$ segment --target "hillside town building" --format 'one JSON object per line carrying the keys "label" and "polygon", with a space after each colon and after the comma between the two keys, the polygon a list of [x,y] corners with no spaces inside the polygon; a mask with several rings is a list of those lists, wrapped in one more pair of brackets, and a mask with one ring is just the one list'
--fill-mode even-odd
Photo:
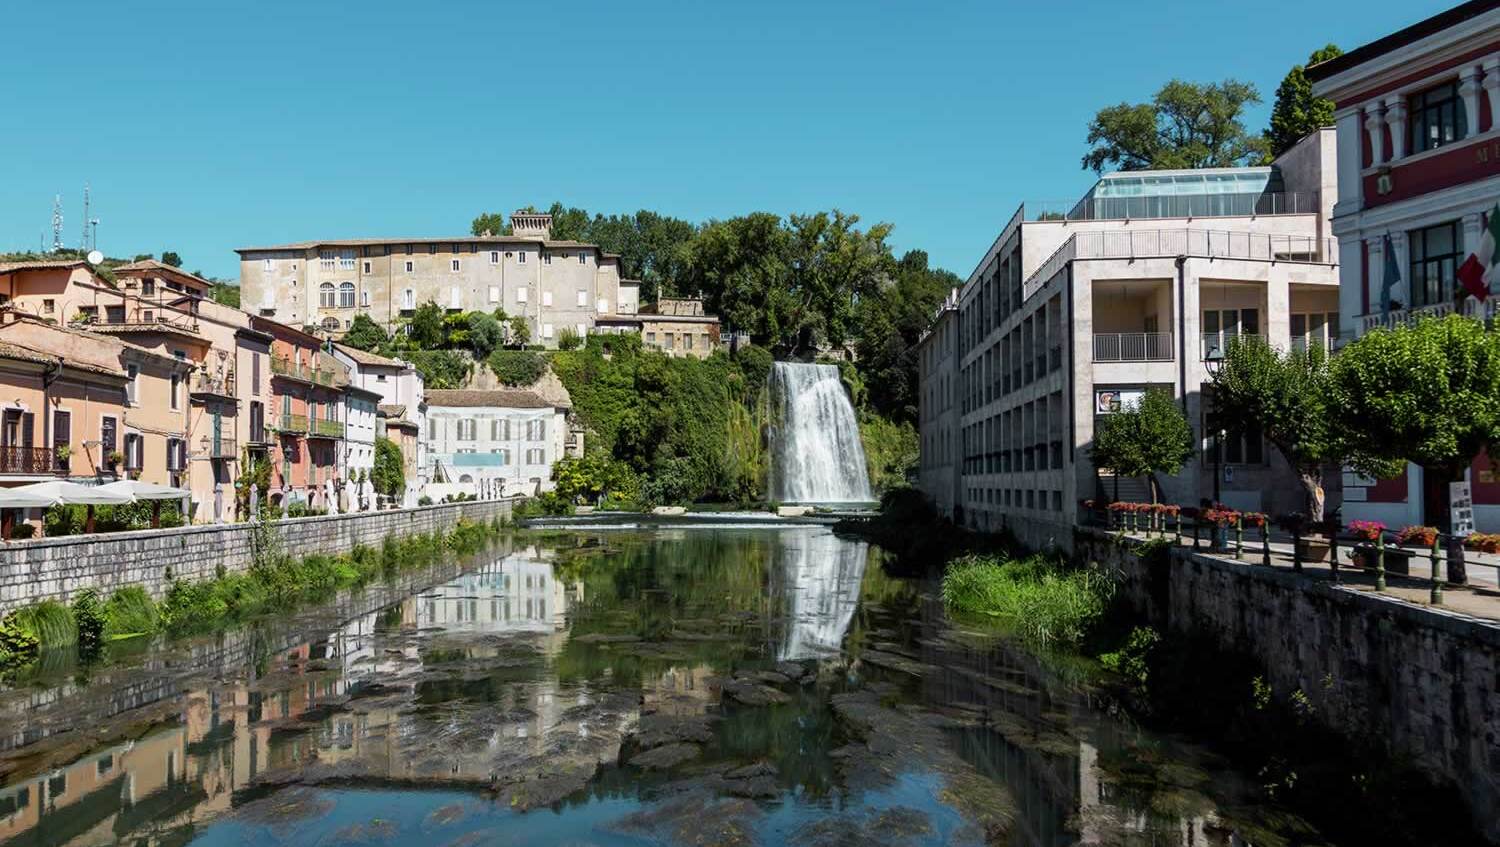
{"label": "hillside town building", "polygon": [[526,390],[500,389],[492,390],[428,390],[427,395],[425,454],[429,463],[427,492],[434,500],[452,494],[492,497],[519,494],[532,495],[553,489],[552,466],[566,451],[569,436],[566,405]]}
{"label": "hillside town building", "polygon": [[635,314],[638,308],[639,283],[621,278],[620,257],[591,244],[550,238],[551,215],[516,212],[511,218],[513,234],[411,239],[346,239],[239,248],[243,307],[260,316],[298,327],[313,327],[337,335],[348,328],[355,314],[365,314],[392,331],[428,301],[448,310],[495,312],[525,318],[530,342],[554,349],[566,332],[582,337],[593,331],[597,323]]}
{"label": "hillside town building", "polygon": [[[1500,199],[1500,10],[1494,2],[1469,2],[1307,69],[1315,94],[1336,102],[1338,194],[1331,227],[1345,260],[1340,269],[1340,310],[1343,328],[1350,338],[1423,316],[1442,316],[1456,311],[1489,320],[1495,316],[1495,298],[1477,299],[1459,283],[1457,271],[1478,248],[1490,213]],[[1447,524],[1448,481],[1428,478],[1419,467],[1411,466],[1401,476],[1385,481],[1344,473],[1344,519],[1377,519],[1392,527]],[[1483,531],[1500,531],[1500,478],[1489,457],[1481,454],[1468,472],[1476,526]]]}
{"label": "hillside town building", "polygon": [[[1267,167],[1114,173],[1105,176],[1070,210],[1029,219],[1023,206],[1006,225],[920,346],[921,444],[953,459],[923,460],[922,485],[942,504],[955,491],[950,513],[972,527],[995,530],[1006,525],[1037,545],[1057,537],[1078,520],[1079,501],[1113,493],[1115,480],[1096,470],[1088,456],[1096,419],[1135,401],[1151,386],[1167,390],[1181,404],[1193,428],[1197,455],[1179,475],[1162,480],[1169,501],[1194,504],[1214,497],[1237,509],[1283,511],[1300,503],[1300,491],[1283,460],[1265,445],[1252,424],[1220,434],[1211,428],[1211,367],[1235,335],[1261,336],[1277,348],[1333,342],[1338,327],[1338,244],[1330,237],[1329,220],[1335,194],[1334,133],[1329,129],[1314,133]],[[1119,480],[1122,499],[1147,498],[1145,480]]]}

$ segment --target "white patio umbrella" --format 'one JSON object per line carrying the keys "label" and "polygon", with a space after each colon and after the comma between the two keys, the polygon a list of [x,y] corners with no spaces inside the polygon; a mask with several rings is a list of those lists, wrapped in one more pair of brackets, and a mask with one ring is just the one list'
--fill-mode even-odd
{"label": "white patio umbrella", "polygon": [[54,496],[45,493],[24,491],[20,488],[0,488],[0,508],[26,508],[49,507],[57,502]]}
{"label": "white patio umbrella", "polygon": [[325,499],[327,506],[327,512],[331,515],[335,515],[339,514],[338,499],[334,489],[333,481],[330,479],[324,482]]}
{"label": "white patio umbrella", "polygon": [[361,492],[363,505],[363,509],[367,511],[373,511],[376,507],[376,494],[372,480],[366,479],[361,484]]}
{"label": "white patio umbrella", "polygon": [[151,501],[152,507],[152,527],[160,527],[160,509],[163,501],[174,500],[184,501],[183,512],[187,512],[186,501],[191,495],[190,490],[138,480],[127,479],[99,486],[96,490],[116,492],[130,496],[135,500]]}
{"label": "white patio umbrella", "polygon": [[52,501],[47,505],[87,505],[85,533],[94,533],[94,506],[99,505],[121,505],[135,502],[132,494],[103,490],[104,486],[88,486],[61,480],[52,480],[19,487],[12,490],[48,498]]}

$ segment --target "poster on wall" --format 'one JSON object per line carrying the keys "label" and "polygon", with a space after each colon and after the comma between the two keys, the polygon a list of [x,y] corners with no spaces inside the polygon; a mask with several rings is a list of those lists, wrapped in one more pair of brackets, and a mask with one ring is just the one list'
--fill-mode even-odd
{"label": "poster on wall", "polygon": [[1128,388],[1124,389],[1096,389],[1096,397],[1095,410],[1096,414],[1111,414],[1119,412],[1134,403],[1138,403],[1144,395],[1144,390],[1136,388]]}
{"label": "poster on wall", "polygon": [[1458,537],[1466,537],[1474,533],[1475,529],[1473,517],[1471,487],[1468,481],[1449,483],[1450,520],[1451,534]]}

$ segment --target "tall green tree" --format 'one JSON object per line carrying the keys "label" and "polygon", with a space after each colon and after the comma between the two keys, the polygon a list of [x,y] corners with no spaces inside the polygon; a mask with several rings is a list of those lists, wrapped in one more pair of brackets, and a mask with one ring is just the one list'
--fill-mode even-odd
{"label": "tall green tree", "polygon": [[899,422],[916,423],[918,407],[917,344],[950,290],[961,285],[963,280],[950,272],[929,267],[927,253],[914,249],[903,255],[897,264],[893,279],[871,295],[860,299],[858,313],[857,361],[867,387],[870,407],[883,416]]}
{"label": "tall green tree", "polygon": [[408,342],[419,349],[434,350],[446,346],[447,336],[445,325],[446,311],[433,301],[429,300],[419,306],[414,312],[409,324]]}
{"label": "tall green tree", "polygon": [[180,255],[172,251],[163,251],[161,255],[161,263],[179,268],[183,265]]}
{"label": "tall green tree", "polygon": [[365,351],[374,351],[386,344],[389,340],[387,332],[367,314],[360,312],[352,319],[349,327],[341,339],[342,344]]}
{"label": "tall green tree", "polygon": [[1168,389],[1149,387],[1140,400],[1113,414],[1102,416],[1095,430],[1091,456],[1096,467],[1109,469],[1119,476],[1146,476],[1150,484],[1153,502],[1159,502],[1162,496],[1159,474],[1176,475],[1193,455],[1193,441],[1190,423]]}
{"label": "tall green tree", "polygon": [[399,446],[393,441],[382,436],[376,438],[375,451],[371,473],[371,481],[377,493],[393,497],[399,497],[405,489],[405,464],[403,455]]}
{"label": "tall green tree", "polygon": [[[1331,362],[1331,398],[1335,429],[1343,443],[1347,463],[1357,471],[1376,478],[1393,478],[1410,462],[1422,467],[1425,477],[1447,483],[1462,481],[1470,465],[1482,449],[1500,442],[1500,338],[1474,319],[1452,315],[1386,330],[1371,331],[1343,349]],[[1462,543],[1449,539],[1449,581],[1466,582]],[[1444,529],[1450,525],[1447,509],[1428,518]]]}
{"label": "tall green tree", "polygon": [[491,235],[511,235],[511,229],[504,214],[497,212],[487,212],[476,216],[471,223],[471,234],[475,236],[481,236],[487,233]]}
{"label": "tall green tree", "polygon": [[1179,169],[1240,166],[1264,160],[1267,146],[1263,139],[1246,131],[1242,118],[1245,106],[1261,102],[1256,86],[1231,79],[1218,83],[1192,83],[1174,79],[1161,88],[1150,103],[1132,104],[1122,103],[1099,110],[1088,126],[1087,143],[1093,148],[1082,158],[1082,167],[1102,174],[1104,170]]}
{"label": "tall green tree", "polygon": [[1215,427],[1236,432],[1237,422],[1256,421],[1263,436],[1278,449],[1298,475],[1303,487],[1306,513],[1311,521],[1322,522],[1324,515],[1324,468],[1342,460],[1331,419],[1329,357],[1320,345],[1282,355],[1258,338],[1240,338],[1231,342],[1213,385],[1212,401]]}
{"label": "tall green tree", "polygon": [[[1305,65],[1294,65],[1277,88],[1268,128],[1264,133],[1270,156],[1274,158],[1287,151],[1306,135],[1333,122],[1334,102],[1328,99],[1313,96],[1311,84],[1305,74]],[[1307,62],[1309,66],[1338,57],[1344,52],[1335,45],[1329,44],[1311,53]]]}
{"label": "tall green tree", "polygon": [[687,260],[688,246],[697,234],[697,227],[687,221],[646,210],[639,210],[633,214],[591,215],[585,210],[554,203],[549,210],[552,217],[553,238],[597,244],[603,251],[620,255],[624,276],[641,281],[643,299],[649,302],[660,296],[692,294],[692,290],[680,290],[672,284],[682,277]]}

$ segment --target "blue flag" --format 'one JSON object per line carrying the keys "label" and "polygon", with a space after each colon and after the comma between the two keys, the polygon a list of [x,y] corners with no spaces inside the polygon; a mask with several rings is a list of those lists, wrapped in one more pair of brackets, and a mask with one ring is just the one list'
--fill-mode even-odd
{"label": "blue flag", "polygon": [[1388,319],[1391,309],[1391,294],[1393,287],[1401,281],[1399,266],[1389,234],[1387,233],[1383,240],[1384,264],[1381,294],[1381,313],[1383,319]]}

